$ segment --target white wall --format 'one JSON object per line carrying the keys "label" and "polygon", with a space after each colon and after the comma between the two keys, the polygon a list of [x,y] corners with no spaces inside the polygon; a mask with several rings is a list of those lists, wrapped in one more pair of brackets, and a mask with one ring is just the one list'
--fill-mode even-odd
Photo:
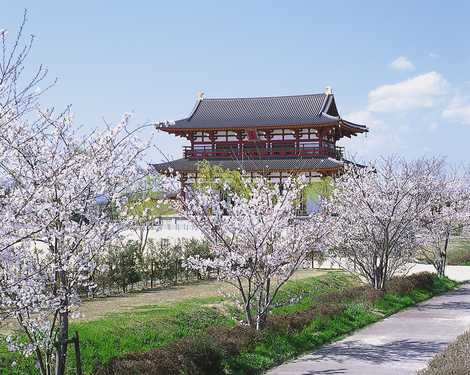
{"label": "white wall", "polygon": [[[202,239],[204,235],[186,219],[179,217],[162,217],[159,225],[157,225],[149,231],[149,238],[158,244],[163,239],[169,240],[173,244],[177,243],[184,239]],[[132,230],[129,230],[123,233],[129,240],[137,240],[138,238],[136,233]]]}

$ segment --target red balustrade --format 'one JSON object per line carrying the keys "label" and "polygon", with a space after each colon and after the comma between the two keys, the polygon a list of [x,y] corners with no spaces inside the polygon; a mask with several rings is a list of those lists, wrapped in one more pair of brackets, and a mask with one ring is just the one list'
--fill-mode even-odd
{"label": "red balustrade", "polygon": [[213,149],[209,147],[193,149],[187,145],[184,149],[184,157],[188,159],[204,159],[219,158],[228,159],[271,158],[277,158],[296,157],[300,158],[305,157],[332,157],[338,159],[342,159],[343,155],[343,148],[341,147],[330,148],[324,147],[277,148],[244,148],[240,150],[236,147],[224,149]]}

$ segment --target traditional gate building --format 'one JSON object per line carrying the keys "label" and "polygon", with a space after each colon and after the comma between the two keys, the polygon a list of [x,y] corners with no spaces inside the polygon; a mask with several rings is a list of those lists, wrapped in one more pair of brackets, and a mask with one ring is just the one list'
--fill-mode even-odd
{"label": "traditional gate building", "polygon": [[201,93],[190,116],[170,124],[161,122],[156,129],[188,139],[189,145],[183,149],[183,158],[154,165],[155,170],[163,173],[171,169],[180,173],[184,181],[191,184],[197,177],[198,163],[203,160],[228,169],[242,170],[254,177],[262,175],[268,177],[274,182],[281,182],[283,178],[295,173],[305,175],[312,180],[322,176],[333,176],[339,173],[348,161],[344,159],[344,149],[335,143],[343,137],[350,137],[369,131],[365,125],[356,124],[341,118],[331,89],[327,88],[324,93],[290,96],[239,98],[222,98],[206,99]]}

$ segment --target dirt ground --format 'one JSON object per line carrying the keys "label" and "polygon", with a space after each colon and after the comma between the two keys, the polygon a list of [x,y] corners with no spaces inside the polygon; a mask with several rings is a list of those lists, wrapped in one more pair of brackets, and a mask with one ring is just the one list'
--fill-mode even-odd
{"label": "dirt ground", "polygon": [[[93,320],[110,313],[124,312],[139,307],[179,301],[190,298],[201,298],[215,296],[224,291],[229,291],[232,287],[220,281],[205,281],[201,282],[188,284],[129,294],[125,296],[99,298],[91,300],[85,301],[80,308],[80,316],[77,320]],[[327,272],[323,270],[298,270],[292,279],[300,279],[314,276],[318,276]]]}
{"label": "dirt ground", "polygon": [[[223,291],[230,291],[231,287],[228,285],[218,281],[204,281],[201,282],[146,291],[133,293],[124,296],[97,298],[84,301],[80,308],[80,316],[74,320],[85,321],[94,320],[104,316],[110,313],[115,313],[124,312],[144,306],[175,302],[190,298],[200,298],[216,296]],[[326,270],[298,270],[291,279],[301,279],[313,276],[319,276],[329,271]],[[0,333],[6,333],[14,329],[16,324],[12,321],[1,322]]]}

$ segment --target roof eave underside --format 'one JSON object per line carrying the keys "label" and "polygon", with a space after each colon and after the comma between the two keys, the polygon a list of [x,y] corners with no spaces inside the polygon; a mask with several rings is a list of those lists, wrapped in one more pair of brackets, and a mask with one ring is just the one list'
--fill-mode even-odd
{"label": "roof eave underside", "polygon": [[288,127],[294,129],[299,128],[313,128],[336,127],[340,127],[346,128],[353,133],[362,133],[370,131],[365,125],[357,124],[341,119],[319,123],[313,123],[309,122],[303,123],[293,123],[277,124],[261,125],[257,124],[241,126],[237,125],[231,125],[223,126],[217,125],[200,127],[188,126],[179,126],[178,121],[173,126],[161,127],[157,129],[169,133],[192,132],[198,131],[199,132],[223,130],[232,130],[237,131],[255,128],[260,130],[264,129],[268,130],[273,129],[279,129]]}
{"label": "roof eave underside", "polygon": [[[344,162],[331,158],[310,158],[308,159],[256,159],[241,161],[230,159],[207,160],[210,164],[217,165],[233,170],[244,170],[247,172],[252,172],[256,171],[265,172],[287,171],[289,172],[312,171],[329,171],[343,168]],[[193,172],[197,171],[197,164],[203,160],[178,159],[173,161],[151,165],[158,173],[166,172],[170,169],[182,172]]]}

